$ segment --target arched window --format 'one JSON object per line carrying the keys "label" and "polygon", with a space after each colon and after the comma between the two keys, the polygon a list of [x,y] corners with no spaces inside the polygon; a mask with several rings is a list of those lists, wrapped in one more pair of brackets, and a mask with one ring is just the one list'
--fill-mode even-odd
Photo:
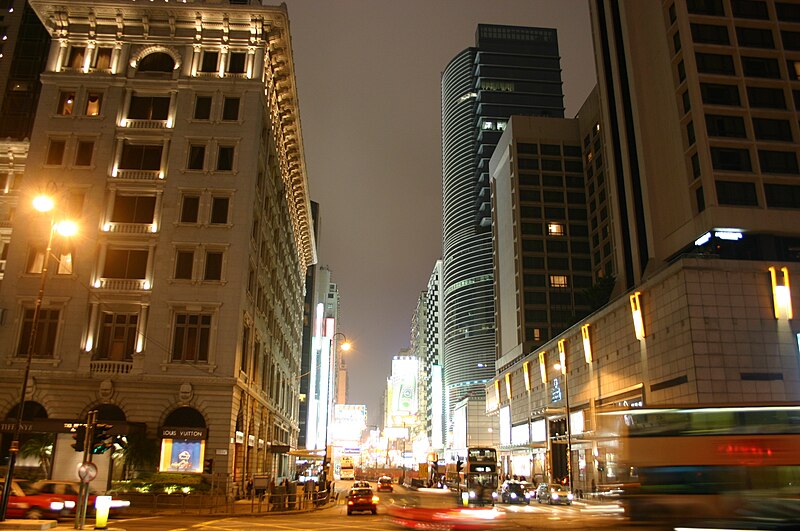
{"label": "arched window", "polygon": [[175,62],[169,54],[162,52],[154,52],[142,58],[138,64],[138,72],[160,72],[169,73],[173,71],[175,66]]}
{"label": "arched window", "polygon": [[164,422],[164,426],[181,427],[204,428],[206,425],[203,415],[195,409],[190,407],[182,407],[175,410],[168,415]]}

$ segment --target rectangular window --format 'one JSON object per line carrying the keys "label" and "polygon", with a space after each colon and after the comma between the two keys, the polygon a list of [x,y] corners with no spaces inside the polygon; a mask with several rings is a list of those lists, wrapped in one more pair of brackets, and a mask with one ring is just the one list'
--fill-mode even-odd
{"label": "rectangular window", "polygon": [[747,27],[737,27],[736,30],[738,42],[739,46],[747,47],[773,49],[775,48],[774,40],[772,32],[770,29],[755,28]]}
{"label": "rectangular window", "polygon": [[564,225],[560,223],[548,223],[548,234],[551,236],[564,236]]}
{"label": "rectangular window", "polygon": [[138,321],[138,314],[134,313],[126,314],[120,314],[104,312],[102,318],[99,342],[95,359],[118,361],[131,361],[135,351]]}
{"label": "rectangular window", "polygon": [[720,205],[743,206],[758,206],[757,200],[756,189],[754,183],[746,182],[717,181],[715,182],[718,201]]}
{"label": "rectangular window", "polygon": [[778,19],[787,22],[800,22],[800,4],[796,4],[787,2],[776,2],[775,5]]}
{"label": "rectangular window", "polygon": [[103,97],[103,93],[91,92],[87,96],[87,100],[86,104],[85,113],[86,116],[99,116],[101,111]]}
{"label": "rectangular window", "polygon": [[239,114],[240,98],[236,97],[225,97],[223,103],[222,121],[235,121],[239,119]]}
{"label": "rectangular window", "polygon": [[759,118],[753,117],[753,125],[756,139],[761,140],[789,141],[793,141],[790,123],[786,120]]}
{"label": "rectangular window", "polygon": [[196,120],[209,120],[211,115],[212,97],[210,96],[197,96],[195,102],[194,112],[193,117]]}
{"label": "rectangular window", "polygon": [[113,53],[113,48],[109,47],[100,47],[96,49],[94,61],[92,67],[98,70],[110,70],[111,66],[111,61]]}
{"label": "rectangular window", "polygon": [[740,101],[738,86],[734,85],[700,83],[702,99],[703,103],[713,105],[740,106]]}
{"label": "rectangular window", "polygon": [[684,91],[682,94],[683,110],[684,114],[687,114],[691,109],[691,102],[690,97],[688,91]]}
{"label": "rectangular window", "polygon": [[218,281],[222,280],[222,275],[223,253],[220,251],[207,251],[205,258],[204,280],[209,281]]}
{"label": "rectangular window", "polygon": [[176,252],[175,263],[174,279],[190,280],[193,278],[194,250],[179,250]]}
{"label": "rectangular window", "polygon": [[738,116],[716,115],[709,114],[705,116],[708,135],[714,137],[723,137],[746,138],[744,119]]}
{"label": "rectangular window", "polygon": [[792,185],[764,184],[764,189],[767,206],[771,208],[785,208],[800,209],[800,186]]}
{"label": "rectangular window", "polygon": [[787,67],[789,78],[792,80],[800,80],[800,61],[794,60],[787,60]]}
{"label": "rectangular window", "polygon": [[152,224],[154,217],[156,200],[156,196],[117,195],[114,199],[114,203],[110,221],[117,223],[127,223]]}
{"label": "rectangular window", "polygon": [[736,17],[748,18],[765,20],[769,18],[766,2],[759,0],[731,0],[731,6],[733,14]]}
{"label": "rectangular window", "polygon": [[781,35],[783,46],[785,50],[796,51],[800,51],[800,32],[794,31],[787,31],[783,30],[785,31],[781,31]]}
{"label": "rectangular window", "polygon": [[796,174],[800,173],[796,155],[793,151],[784,151],[758,150],[759,162],[761,167],[761,171],[765,173],[792,174]]}
{"label": "rectangular window", "polygon": [[743,72],[746,77],[777,79],[781,78],[779,64],[777,59],[757,57],[745,57],[741,57]]}
{"label": "rectangular window", "polygon": [[189,155],[187,165],[187,169],[192,170],[203,170],[205,167],[205,158],[206,146],[202,144],[193,144],[189,146]]}
{"label": "rectangular window", "polygon": [[212,201],[210,217],[210,224],[228,224],[229,207],[230,197],[213,197]]}
{"label": "rectangular window", "polygon": [[697,212],[703,212],[706,208],[703,187],[699,186],[695,192],[697,207]]}
{"label": "rectangular window", "polygon": [[61,275],[71,275],[73,272],[73,255],[71,247],[67,244],[63,244],[58,252],[57,257],[56,274]]}
{"label": "rectangular window", "polygon": [[690,121],[687,125],[686,127],[687,131],[687,135],[688,145],[690,146],[694,144],[696,140],[695,136],[695,132],[693,124],[694,123]]}
{"label": "rectangular window", "polygon": [[689,13],[703,15],[724,16],[725,12],[723,6],[722,0],[687,0],[687,9]]}
{"label": "rectangular window", "polygon": [[734,75],[735,73],[734,65],[732,57],[728,55],[703,53],[695,53],[698,72],[707,74],[730,75]]}
{"label": "rectangular window", "polygon": [[745,149],[711,147],[712,166],[715,170],[732,171],[751,171],[752,168],[749,151]]}
{"label": "rectangular window", "polygon": [[783,89],[777,88],[752,87],[747,87],[748,102],[751,107],[760,108],[785,109],[786,105]]}
{"label": "rectangular window", "polygon": [[202,58],[200,70],[202,72],[218,72],[218,68],[219,52],[206,50],[202,54]]}
{"label": "rectangular window", "polygon": [[66,116],[72,115],[73,113],[75,98],[75,91],[62,91],[59,96],[59,101],[57,110],[57,114],[61,115]]}
{"label": "rectangular window", "polygon": [[62,165],[66,145],[66,141],[61,139],[50,139],[45,164],[48,165],[57,166]]}
{"label": "rectangular window", "polygon": [[119,164],[119,169],[135,170],[160,170],[163,149],[163,145],[153,145],[131,144],[126,142],[123,146]]}
{"label": "rectangular window", "polygon": [[245,73],[246,60],[247,52],[232,52],[229,54],[228,71],[230,73]]}
{"label": "rectangular window", "polygon": [[199,218],[199,207],[200,197],[197,195],[184,195],[182,198],[180,220],[181,223],[197,223]]}
{"label": "rectangular window", "polygon": [[145,279],[149,252],[148,250],[136,249],[112,249],[107,249],[105,263],[103,269],[103,278],[122,279]]}
{"label": "rectangular window", "polygon": [[86,140],[79,140],[77,143],[74,165],[86,167],[91,166],[93,157],[94,145],[94,141]]}
{"label": "rectangular window", "polygon": [[212,315],[208,314],[186,313],[179,313],[175,314],[174,335],[171,356],[171,362],[205,363],[208,361]]}
{"label": "rectangular window", "polygon": [[219,146],[218,151],[217,164],[216,171],[232,171],[233,168],[235,149],[233,146]]}
{"label": "rectangular window", "polygon": [[54,357],[55,345],[60,317],[60,310],[56,309],[40,309],[38,317],[38,325],[36,328],[36,335],[31,346],[30,340],[33,334],[33,326],[34,308],[26,308],[23,312],[23,319],[19,342],[17,349],[17,357],[26,357],[29,348],[32,348],[32,358],[43,358],[50,359]]}
{"label": "rectangular window", "polygon": [[142,96],[132,95],[129,108],[128,118],[138,120],[168,120],[170,101],[170,97],[166,96]]}
{"label": "rectangular window", "polygon": [[691,23],[691,32],[694,42],[698,43],[724,45],[730,45],[727,27],[722,25],[715,25]]}
{"label": "rectangular window", "polygon": [[698,155],[699,154],[695,153],[691,156],[691,160],[692,174],[694,178],[700,177],[701,173],[701,168]]}
{"label": "rectangular window", "polygon": [[568,288],[568,277],[565,275],[550,275],[550,286],[554,288]]}
{"label": "rectangular window", "polygon": [[42,247],[34,246],[29,246],[28,255],[26,263],[26,273],[31,274],[40,274],[43,269],[45,253],[45,249],[42,244]]}
{"label": "rectangular window", "polygon": [[85,51],[85,47],[81,46],[70,46],[69,52],[67,58],[67,62],[66,67],[75,69],[79,69],[83,68],[84,63]]}

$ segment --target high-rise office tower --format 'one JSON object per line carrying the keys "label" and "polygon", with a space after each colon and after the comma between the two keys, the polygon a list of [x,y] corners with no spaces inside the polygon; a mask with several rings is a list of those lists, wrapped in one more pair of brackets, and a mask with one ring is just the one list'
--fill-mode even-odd
{"label": "high-rise office tower", "polygon": [[[162,470],[203,471],[202,453],[213,460],[210,471],[228,474],[241,488],[250,474],[291,475],[294,467],[285,448],[296,445],[305,269],[316,261],[287,11],[283,8],[215,2],[34,1],[29,2],[54,39],[46,63],[28,160],[6,264],[7,279],[0,290],[0,306],[6,311],[0,339],[6,345],[0,375],[0,417],[14,417],[20,406],[20,388],[29,354],[31,376],[24,404],[24,418],[86,419],[90,410],[124,430],[136,430],[163,448]],[[61,432],[56,443],[54,476],[75,471],[70,434]],[[56,209],[51,216],[34,212],[29,200],[44,190],[54,194]],[[55,234],[55,223],[67,217],[79,222],[78,236],[68,241]],[[192,462],[180,464],[171,451],[182,446],[191,448]]]}
{"label": "high-rise office tower", "polygon": [[617,245],[621,290],[636,285],[679,255],[689,252],[734,259],[799,261],[800,257],[800,193],[797,145],[800,135],[797,118],[800,104],[800,4],[770,0],[700,0],[649,2],[592,0],[591,8],[601,100],[610,122],[603,132],[607,141],[609,174],[615,176],[613,208],[617,216],[615,240],[627,245]]}
{"label": "high-rise office tower", "polygon": [[493,150],[511,114],[563,117],[563,101],[557,35],[554,29],[491,25],[480,24],[477,29],[475,46],[465,49],[453,58],[443,71],[441,85],[443,201],[443,335],[444,339],[443,372],[448,424],[447,431],[452,431],[451,418],[454,406],[464,399],[483,400],[485,383],[494,375],[495,337],[489,163]]}
{"label": "high-rise office tower", "polygon": [[[299,424],[298,443],[298,448],[306,448],[307,425],[309,410],[309,396],[311,365],[314,346],[313,338],[314,334],[314,314],[315,310],[317,273],[319,266],[315,264],[307,269],[305,281],[305,290],[303,314],[302,345],[302,351],[299,381],[300,385],[299,390],[300,395],[298,417]],[[320,226],[321,222],[319,203],[312,201],[310,203],[315,241],[319,243]]]}

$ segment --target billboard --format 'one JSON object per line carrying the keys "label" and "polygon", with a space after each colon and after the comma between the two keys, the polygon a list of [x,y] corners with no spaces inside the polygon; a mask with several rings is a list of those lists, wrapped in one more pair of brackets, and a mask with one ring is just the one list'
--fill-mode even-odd
{"label": "billboard", "polygon": [[340,446],[353,442],[358,443],[367,424],[367,405],[337,404],[334,407],[334,413],[331,434],[335,445]]}
{"label": "billboard", "polygon": [[392,361],[392,375],[390,379],[391,415],[394,416],[408,416],[415,415],[418,410],[418,392],[417,387],[418,365],[418,359],[413,356],[395,356]]}

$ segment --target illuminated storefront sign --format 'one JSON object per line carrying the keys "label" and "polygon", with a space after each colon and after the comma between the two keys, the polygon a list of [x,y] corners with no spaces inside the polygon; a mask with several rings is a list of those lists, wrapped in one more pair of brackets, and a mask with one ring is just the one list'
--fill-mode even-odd
{"label": "illuminated storefront sign", "polygon": [[163,427],[161,431],[161,454],[159,464],[159,472],[188,473],[202,473],[205,447],[206,428]]}

